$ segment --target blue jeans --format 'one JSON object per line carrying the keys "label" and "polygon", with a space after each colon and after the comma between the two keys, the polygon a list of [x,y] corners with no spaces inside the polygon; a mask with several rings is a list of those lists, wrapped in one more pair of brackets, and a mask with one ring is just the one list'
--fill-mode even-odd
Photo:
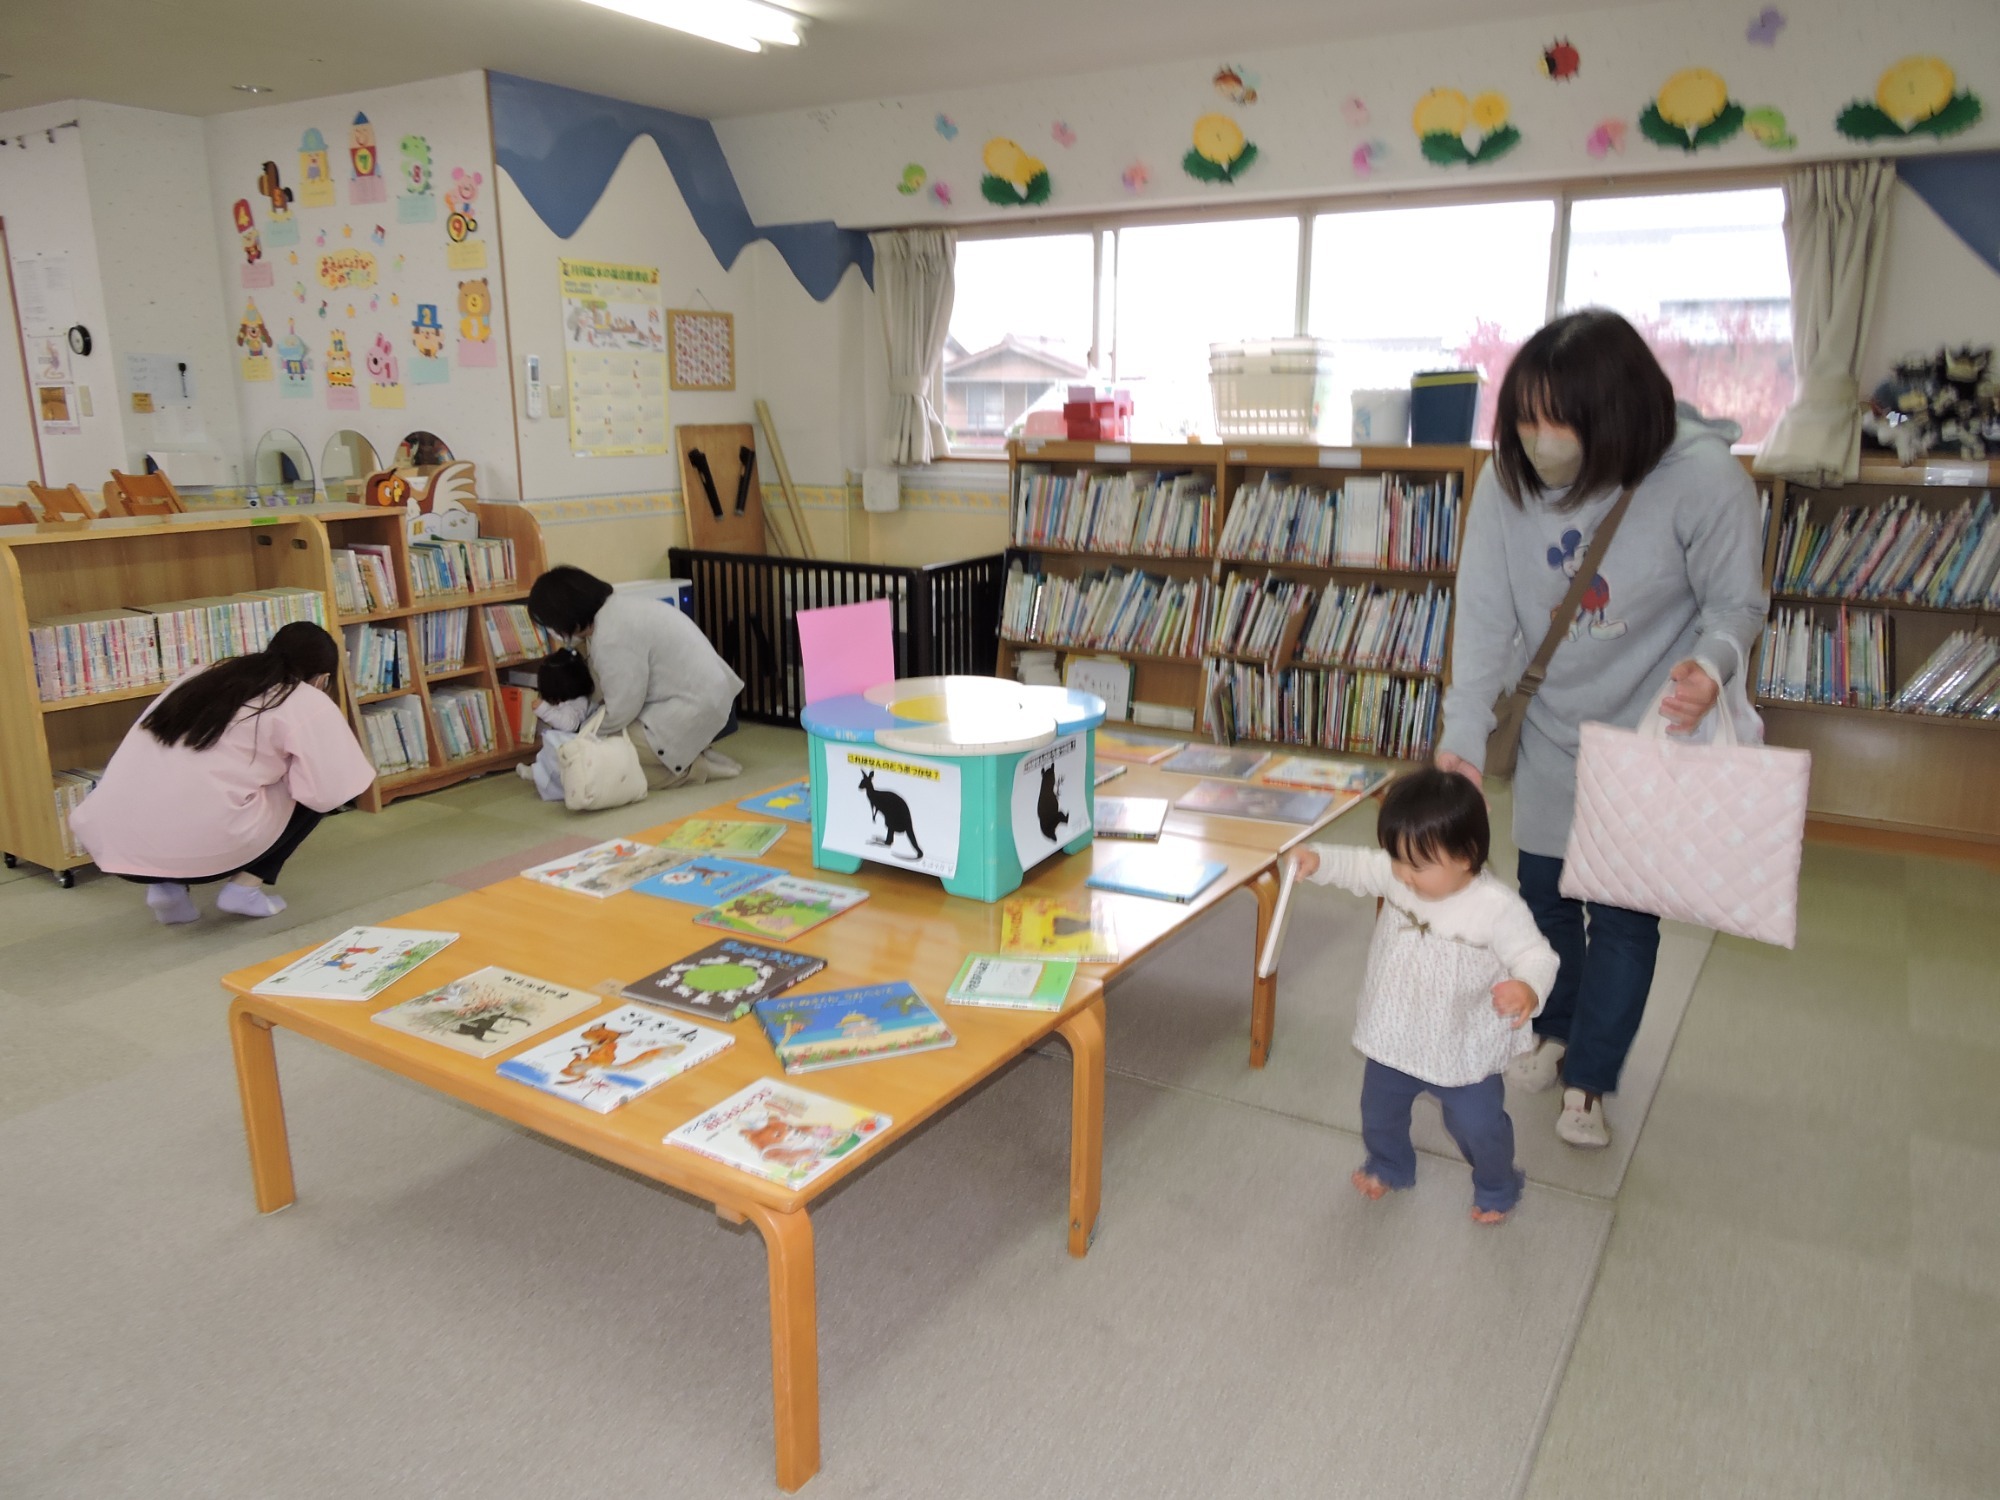
{"label": "blue jeans", "polygon": [[1479,1210],[1506,1213],[1520,1200],[1525,1175],[1514,1164],[1514,1132],[1504,1106],[1504,1083],[1499,1073],[1467,1086],[1447,1087],[1432,1084],[1369,1058],[1365,1068],[1361,1099],[1362,1132],[1368,1155],[1363,1170],[1392,1189],[1409,1188],[1415,1182],[1416,1156],[1410,1137],[1411,1110],[1417,1095],[1427,1091],[1438,1097],[1447,1129],[1472,1168],[1475,1205]]}
{"label": "blue jeans", "polygon": [[1559,894],[1563,860],[1521,851],[1518,866],[1518,886],[1540,929],[1560,958],[1560,970],[1542,1014],[1532,1023],[1538,1035],[1567,1042],[1562,1072],[1565,1085],[1600,1094],[1615,1091],[1628,1051],[1642,1018],[1655,969],[1659,939],[1658,916],[1593,902],[1585,903]]}

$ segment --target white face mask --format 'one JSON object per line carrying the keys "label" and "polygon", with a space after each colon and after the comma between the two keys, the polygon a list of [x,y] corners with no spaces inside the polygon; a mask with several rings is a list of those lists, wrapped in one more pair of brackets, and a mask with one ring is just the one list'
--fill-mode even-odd
{"label": "white face mask", "polygon": [[1537,428],[1523,435],[1523,446],[1531,463],[1545,487],[1552,489],[1567,488],[1577,477],[1583,464],[1583,452],[1580,442],[1573,434],[1542,428]]}

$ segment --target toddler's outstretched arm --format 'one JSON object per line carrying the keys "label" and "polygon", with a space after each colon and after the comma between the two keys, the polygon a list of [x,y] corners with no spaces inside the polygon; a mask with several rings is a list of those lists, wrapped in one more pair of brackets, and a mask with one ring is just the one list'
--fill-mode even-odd
{"label": "toddler's outstretched arm", "polygon": [[1334,885],[1353,894],[1365,896],[1384,896],[1394,893],[1394,879],[1389,855],[1383,850],[1313,842],[1300,847],[1291,856],[1300,877],[1320,885]]}

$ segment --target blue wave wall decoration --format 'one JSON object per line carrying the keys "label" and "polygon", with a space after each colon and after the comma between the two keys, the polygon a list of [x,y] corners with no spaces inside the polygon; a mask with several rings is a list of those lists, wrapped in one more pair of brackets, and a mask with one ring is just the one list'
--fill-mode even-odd
{"label": "blue wave wall decoration", "polygon": [[809,295],[822,302],[833,293],[850,265],[857,265],[872,288],[873,254],[867,236],[826,221],[759,226],[753,221],[711,125],[708,120],[501,73],[487,73],[496,159],[550,230],[564,240],[572,236],[598,202],[631,142],[643,133],[656,143],[696,224],[722,266],[728,270],[746,245],[760,239],[771,242]]}
{"label": "blue wave wall decoration", "polygon": [[1904,157],[1896,159],[1897,176],[1914,190],[1964,242],[1994,270],[2000,272],[2000,151],[1988,151]]}

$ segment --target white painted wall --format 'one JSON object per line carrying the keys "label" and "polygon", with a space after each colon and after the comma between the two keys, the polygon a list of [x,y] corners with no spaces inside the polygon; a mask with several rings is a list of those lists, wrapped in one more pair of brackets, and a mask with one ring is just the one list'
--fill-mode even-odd
{"label": "white painted wall", "polygon": [[[496,181],[483,73],[472,72],[413,84],[212,116],[205,120],[208,164],[207,198],[225,315],[217,331],[230,358],[245,461],[267,428],[296,433],[318,466],[328,436],[350,427],[368,437],[386,464],[405,433],[424,427],[444,438],[456,457],[476,462],[481,495],[493,499],[518,498],[520,491],[511,412],[504,291],[493,195]],[[318,128],[327,143],[338,198],[331,208],[291,207],[301,233],[297,247],[265,247],[277,284],[266,290],[246,290],[232,211],[236,199],[248,198],[262,232],[270,209],[255,189],[263,161],[277,162],[283,182],[298,193],[300,139],[307,128]],[[427,137],[440,195],[458,166],[485,178],[475,209],[488,263],[480,271],[448,268],[444,204],[430,224],[401,224],[396,217],[401,138],[408,133]],[[411,385],[404,370],[403,409],[372,408],[363,360],[376,335],[385,336],[404,367],[412,357],[411,324],[421,303],[436,303],[447,335],[448,383]],[[293,325],[312,351],[312,393],[307,399],[286,399],[277,383],[243,382],[233,340],[250,298],[277,340]],[[458,285],[484,276],[493,294],[492,335],[498,353],[493,369],[465,368],[457,360]],[[372,122],[389,201],[371,205],[349,204],[347,158],[351,121],[358,110]],[[315,265],[323,247],[374,250],[382,266],[379,284],[369,291],[332,292],[318,284]],[[360,393],[358,411],[329,410],[324,380],[329,333],[345,330]],[[385,231],[381,245],[371,239],[377,224]],[[406,259],[402,272],[392,268],[398,254]]]}
{"label": "white painted wall", "polygon": [[2000,278],[1908,186],[1896,186],[1886,263],[1861,374],[1864,395],[1890,373],[1894,360],[1907,353],[1932,353],[1942,345],[2000,345]]}

